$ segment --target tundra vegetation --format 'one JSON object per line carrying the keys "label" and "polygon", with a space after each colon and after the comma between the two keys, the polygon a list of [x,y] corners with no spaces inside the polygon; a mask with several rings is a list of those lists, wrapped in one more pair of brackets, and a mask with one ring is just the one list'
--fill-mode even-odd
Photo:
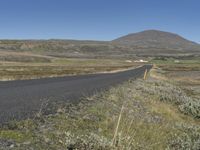
{"label": "tundra vegetation", "polygon": [[146,80],[140,79],[134,80],[130,80],[118,86],[94,95],[94,96],[82,98],[81,102],[77,104],[69,104],[61,103],[53,105],[53,109],[57,110],[57,114],[43,115],[45,108],[40,111],[35,117],[21,121],[14,121],[2,126],[0,130],[0,148],[3,149],[63,149],[109,149],[107,150],[116,149],[153,149],[186,150],[186,149],[199,150],[200,146],[200,80],[199,76],[200,70],[200,64],[199,59],[187,60],[178,60],[170,58],[163,60],[157,58],[152,60],[154,64],[153,69],[149,72]]}
{"label": "tundra vegetation", "polygon": [[136,67],[143,64],[140,63],[135,63],[134,61],[123,59],[117,60],[119,59],[96,59],[74,58],[48,58],[48,61],[43,62],[43,60],[35,60],[34,57],[32,61],[28,60],[28,62],[25,61],[27,60],[21,61],[27,57],[23,56],[21,60],[17,62],[13,57],[10,61],[0,61],[0,81],[13,80],[34,79],[38,78],[51,77],[56,77],[70,75],[78,75],[87,74],[100,73],[116,71],[123,70],[130,68]]}

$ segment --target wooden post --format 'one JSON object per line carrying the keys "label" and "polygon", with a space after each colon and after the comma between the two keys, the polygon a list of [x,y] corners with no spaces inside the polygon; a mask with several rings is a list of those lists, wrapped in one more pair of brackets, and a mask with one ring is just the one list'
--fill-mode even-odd
{"label": "wooden post", "polygon": [[124,108],[122,104],[122,106],[121,109],[118,120],[117,124],[114,135],[111,145],[112,146],[114,146],[116,143],[115,144],[117,135],[118,134],[118,130],[120,123],[123,111]]}
{"label": "wooden post", "polygon": [[146,80],[147,74],[147,73],[148,72],[146,68],[144,75],[144,80]]}

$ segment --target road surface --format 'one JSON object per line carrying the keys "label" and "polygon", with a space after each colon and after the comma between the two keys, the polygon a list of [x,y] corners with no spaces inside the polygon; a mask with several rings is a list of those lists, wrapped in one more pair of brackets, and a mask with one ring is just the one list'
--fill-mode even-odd
{"label": "road surface", "polygon": [[30,80],[6,81],[0,82],[0,124],[5,123],[14,119],[24,119],[30,117],[34,114],[39,111],[43,104],[48,102],[49,103],[62,101],[67,102],[79,102],[80,98],[84,96],[93,94],[98,91],[104,90],[110,87],[118,84],[128,80],[131,78],[137,78],[143,76],[146,69],[150,70],[149,69],[153,66],[149,65],[144,66],[131,70],[116,73],[98,74],[88,75],[74,76],[51,78],[38,79]]}

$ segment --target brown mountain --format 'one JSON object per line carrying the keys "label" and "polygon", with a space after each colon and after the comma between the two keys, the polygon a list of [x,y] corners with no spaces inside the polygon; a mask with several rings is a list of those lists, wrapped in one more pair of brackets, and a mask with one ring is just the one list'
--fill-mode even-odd
{"label": "brown mountain", "polygon": [[138,32],[140,33],[135,33],[124,36],[112,41],[112,43],[125,46],[131,47],[137,51],[140,50],[142,51],[140,52],[144,52],[148,53],[154,51],[154,52],[163,53],[192,53],[196,52],[199,53],[200,51],[200,45],[194,42],[188,40],[176,34],[172,33],[155,30],[146,30],[148,31]]}

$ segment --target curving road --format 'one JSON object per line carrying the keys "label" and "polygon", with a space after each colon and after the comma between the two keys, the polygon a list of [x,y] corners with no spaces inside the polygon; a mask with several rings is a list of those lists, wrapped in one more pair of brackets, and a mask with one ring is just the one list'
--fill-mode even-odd
{"label": "curving road", "polygon": [[146,69],[151,69],[152,65],[146,65],[135,69],[117,73],[99,74],[88,75],[65,77],[50,78],[30,80],[16,81],[12,81],[0,82],[0,123],[5,123],[14,119],[23,119],[31,116],[40,109],[43,104],[47,101],[49,102],[47,103],[63,101],[70,102],[78,102],[82,96],[94,94],[96,91],[100,91],[115,85],[123,82],[131,78],[136,78],[141,77],[144,73]]}

